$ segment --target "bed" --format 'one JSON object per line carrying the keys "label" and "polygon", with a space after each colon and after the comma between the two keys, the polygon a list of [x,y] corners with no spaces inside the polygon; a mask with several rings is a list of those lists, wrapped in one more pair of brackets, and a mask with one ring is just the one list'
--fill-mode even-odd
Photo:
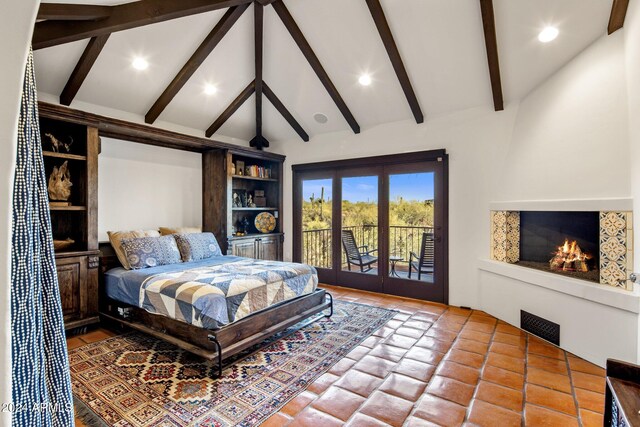
{"label": "bed", "polygon": [[218,376],[222,375],[222,360],[262,341],[270,336],[328,309],[328,316],[332,315],[332,299],[330,294],[318,288],[317,273],[314,268],[303,264],[258,260],[229,256],[220,256],[203,260],[136,270],[126,270],[121,266],[110,245],[105,244],[101,246],[101,315],[104,319],[157,337],[200,356],[217,362]]}

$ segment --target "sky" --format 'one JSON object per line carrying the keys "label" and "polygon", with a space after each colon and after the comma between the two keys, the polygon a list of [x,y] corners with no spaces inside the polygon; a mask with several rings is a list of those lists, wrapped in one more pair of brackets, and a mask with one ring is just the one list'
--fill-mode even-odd
{"label": "sky", "polygon": [[[434,199],[434,173],[417,173],[390,175],[390,200],[395,200],[400,197],[406,200],[415,200],[419,201],[430,200]],[[368,177],[359,177],[343,178],[342,183],[342,187],[343,199],[353,202],[378,202],[378,178],[375,176]],[[303,196],[305,200],[309,200],[312,195],[319,199],[323,186],[325,191],[325,200],[332,199],[332,186],[331,179],[323,179],[321,180],[314,180],[304,181],[303,186]]]}

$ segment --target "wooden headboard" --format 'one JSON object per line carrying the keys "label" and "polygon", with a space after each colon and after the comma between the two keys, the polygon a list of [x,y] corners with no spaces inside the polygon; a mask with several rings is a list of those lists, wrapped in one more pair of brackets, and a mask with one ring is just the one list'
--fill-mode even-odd
{"label": "wooden headboard", "polygon": [[113,248],[108,240],[107,242],[99,242],[100,258],[100,272],[101,276],[110,269],[118,267],[122,267],[122,265],[119,261]]}

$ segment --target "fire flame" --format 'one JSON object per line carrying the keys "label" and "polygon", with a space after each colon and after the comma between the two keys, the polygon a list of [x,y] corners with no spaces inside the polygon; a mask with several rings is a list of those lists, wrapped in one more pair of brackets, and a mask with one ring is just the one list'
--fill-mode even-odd
{"label": "fire flame", "polygon": [[566,238],[564,244],[558,247],[556,253],[555,251],[554,256],[550,261],[551,269],[569,271],[588,271],[588,267],[586,261],[592,258],[590,254],[583,252],[575,240],[570,242]]}

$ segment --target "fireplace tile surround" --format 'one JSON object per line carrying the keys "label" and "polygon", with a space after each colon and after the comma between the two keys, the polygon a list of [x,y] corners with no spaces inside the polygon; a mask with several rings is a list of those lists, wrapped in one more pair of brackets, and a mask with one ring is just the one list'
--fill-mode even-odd
{"label": "fireplace tile surround", "polygon": [[[600,284],[632,291],[634,284],[626,280],[633,267],[633,220],[631,211],[599,211],[599,266]],[[492,260],[513,264],[520,262],[520,223],[521,211],[511,210],[491,210],[491,250],[490,255]]]}

